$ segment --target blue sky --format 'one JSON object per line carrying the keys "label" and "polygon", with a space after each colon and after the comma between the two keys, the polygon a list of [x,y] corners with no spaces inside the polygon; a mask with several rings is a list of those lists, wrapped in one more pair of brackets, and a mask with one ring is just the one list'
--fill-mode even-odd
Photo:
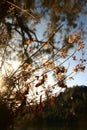
{"label": "blue sky", "polygon": [[[73,79],[69,80],[71,79],[66,80],[66,81],[68,85],[68,86],[79,85],[87,85],[87,78],[86,80],[87,74],[87,67],[86,67],[84,72],[81,72],[74,74],[74,81]],[[82,30],[84,28],[85,33],[87,30],[87,22],[86,24],[87,20],[87,15],[81,14],[80,14],[78,19],[77,20],[78,26],[81,27],[81,23],[85,24],[82,26]],[[42,33],[45,29],[47,21],[46,20],[42,20],[42,24],[39,24],[37,27],[37,31],[38,29],[37,34],[38,37],[41,41],[43,39],[45,41],[43,38],[43,34],[42,36],[43,33]],[[87,61],[87,33],[86,33],[83,38],[83,41],[85,45],[85,49],[83,50],[85,50],[85,54],[84,57]],[[72,68],[75,67],[76,63],[77,65],[78,63],[70,59],[68,62],[70,63],[69,71],[72,71]],[[82,54],[78,53],[75,55],[79,58],[77,59],[80,59],[81,55]],[[77,29],[72,30],[71,34],[74,32],[78,32],[80,31],[76,28]],[[65,63],[67,67],[67,65],[69,64]]]}

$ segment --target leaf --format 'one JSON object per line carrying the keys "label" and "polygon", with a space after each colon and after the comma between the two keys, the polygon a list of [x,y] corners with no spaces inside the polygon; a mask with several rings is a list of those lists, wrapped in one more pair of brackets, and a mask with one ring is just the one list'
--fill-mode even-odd
{"label": "leaf", "polygon": [[30,87],[27,83],[27,86],[26,84],[23,90],[22,94],[25,95],[29,93],[29,87]]}
{"label": "leaf", "polygon": [[83,43],[79,43],[78,46],[78,51],[84,48],[85,45]]}
{"label": "leaf", "polygon": [[24,49],[28,48],[27,47],[26,43],[24,46]]}
{"label": "leaf", "polygon": [[29,39],[26,41],[26,44],[29,44],[27,45],[31,44],[32,41]]}
{"label": "leaf", "polygon": [[35,113],[39,112],[38,111],[38,104],[36,104],[34,110]]}
{"label": "leaf", "polygon": [[40,82],[36,84],[35,87],[38,87],[42,85],[44,83]]}
{"label": "leaf", "polygon": [[37,91],[36,94],[37,95],[39,95]]}
{"label": "leaf", "polygon": [[76,60],[76,56],[71,57],[74,59],[72,60]]}
{"label": "leaf", "polygon": [[38,81],[39,77],[40,76],[35,76]]}
{"label": "leaf", "polygon": [[73,72],[78,72],[79,64],[77,64],[73,70]]}
{"label": "leaf", "polygon": [[64,59],[67,55],[67,51],[63,49],[63,50],[60,51],[60,54]]}
{"label": "leaf", "polygon": [[44,78],[45,79],[48,77],[46,73],[44,76],[43,74]]}
{"label": "leaf", "polygon": [[74,80],[74,78],[73,77],[69,77],[70,80]]}
{"label": "leaf", "polygon": [[79,71],[84,71],[85,70],[85,66],[80,66],[79,69]]}
{"label": "leaf", "polygon": [[61,79],[62,78],[62,74],[60,73],[58,73],[57,76],[58,79]]}
{"label": "leaf", "polygon": [[40,105],[39,103],[40,107],[40,113],[44,112],[43,111],[43,106],[42,95],[40,97]]}
{"label": "leaf", "polygon": [[44,46],[47,48],[49,47],[49,42],[46,42]]}
{"label": "leaf", "polygon": [[43,90],[41,90],[40,93],[45,91]]}
{"label": "leaf", "polygon": [[78,66],[77,64],[73,70],[75,72],[81,71],[81,72],[85,70],[85,66],[82,66],[78,64]]}
{"label": "leaf", "polygon": [[52,96],[50,98],[50,105],[53,106],[55,105],[55,98],[56,97]]}
{"label": "leaf", "polygon": [[32,53],[34,53],[34,51],[35,50],[31,49],[27,52]]}
{"label": "leaf", "polygon": [[74,38],[70,36],[68,40],[68,43],[73,43],[74,42]]}
{"label": "leaf", "polygon": [[63,81],[59,81],[58,84],[59,87],[63,88],[67,88],[67,86]]}
{"label": "leaf", "polygon": [[35,86],[36,87],[38,87],[42,85],[43,83],[44,85],[44,79],[40,80]]}
{"label": "leaf", "polygon": [[31,70],[32,66],[30,65],[28,65],[26,69],[27,71]]}
{"label": "leaf", "polygon": [[43,75],[42,79],[34,86],[37,87],[38,87],[42,85],[43,84],[44,84],[46,77],[47,79],[47,74]]}

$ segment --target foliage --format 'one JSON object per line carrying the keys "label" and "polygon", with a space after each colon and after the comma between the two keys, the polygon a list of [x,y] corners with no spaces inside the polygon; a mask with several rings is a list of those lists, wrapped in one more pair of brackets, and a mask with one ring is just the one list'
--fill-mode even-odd
{"label": "foliage", "polygon": [[[0,72],[1,70],[0,79],[0,97],[4,102],[8,103],[9,108],[13,111],[15,116],[28,113],[27,111],[31,112],[39,110],[42,114],[43,100],[51,98],[54,94],[55,98],[57,95],[52,93],[57,89],[57,94],[63,90],[67,89],[66,81],[69,77],[69,79],[73,79],[72,75],[79,72],[84,72],[87,64],[84,53],[85,45],[83,38],[84,34],[84,28],[80,28],[83,27],[77,23],[80,12],[86,15],[86,1],[74,1],[68,0],[66,3],[66,0],[62,1],[56,0],[52,1],[36,0],[30,1],[32,0],[2,0],[0,3]],[[63,65],[71,59],[76,62],[76,66],[69,72],[70,65],[67,66]],[[12,64],[13,60],[15,65],[17,61],[21,63],[16,70],[13,69]],[[50,75],[55,82],[50,85],[49,83]],[[71,29],[78,29],[78,31],[71,32]],[[80,60],[77,56],[77,53],[81,55]],[[37,36],[39,31],[41,31],[41,36]],[[49,107],[49,112],[52,111]],[[54,98],[52,102],[54,105]],[[41,106],[38,108],[38,104]],[[30,109],[31,110],[27,110],[27,108]],[[40,38],[43,37],[43,41],[42,38]]]}
{"label": "foliage", "polygon": [[51,117],[50,114],[49,114],[47,118],[49,119],[50,118],[50,120],[54,120],[56,119],[60,120],[64,120],[64,122],[69,121],[69,122],[73,121],[77,121],[77,122],[82,119],[79,118],[81,118],[85,120],[86,117],[85,116],[86,112],[87,113],[86,109],[87,103],[86,104],[87,98],[86,93],[87,95],[87,88],[85,87],[81,87],[77,86],[72,88],[67,88],[64,93],[60,93],[58,97],[56,98],[55,99],[55,108],[54,106],[53,111],[52,110],[52,108],[50,108],[51,110],[49,111],[54,113],[52,113]]}
{"label": "foliage", "polygon": [[22,127],[26,126],[29,127],[29,125],[36,125],[37,128],[37,123],[40,122],[40,124],[44,126],[44,125],[57,124],[61,125],[61,124],[65,126],[66,124],[70,125],[79,125],[84,127],[87,128],[87,125],[85,121],[87,118],[86,116],[87,112],[87,90],[86,86],[75,86],[72,88],[68,88],[63,92],[62,92],[56,97],[51,97],[47,100],[43,102],[42,112],[40,112],[40,104],[37,105],[39,106],[33,105],[33,106],[29,113],[25,114],[23,118],[20,117],[18,122],[22,123],[23,126]]}
{"label": "foliage", "polygon": [[4,102],[0,101],[0,129],[3,130],[7,130],[9,127],[11,129],[13,124],[14,118],[14,116],[12,110],[7,106],[6,102]]}

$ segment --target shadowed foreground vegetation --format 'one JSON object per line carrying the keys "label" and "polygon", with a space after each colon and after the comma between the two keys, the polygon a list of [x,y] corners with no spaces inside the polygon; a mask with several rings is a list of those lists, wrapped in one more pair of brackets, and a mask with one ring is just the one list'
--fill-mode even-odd
{"label": "shadowed foreground vegetation", "polygon": [[6,102],[2,102],[0,99],[0,130],[6,130],[12,128],[13,125],[14,115],[12,111],[12,109],[11,111]]}
{"label": "shadowed foreground vegetation", "polygon": [[[36,121],[40,120],[41,122],[41,119],[46,122],[49,123],[52,121],[53,122],[58,121],[56,122],[60,121],[59,122],[65,121],[63,122],[68,121],[74,121],[79,120],[83,118],[83,119],[87,118],[85,117],[87,114],[87,87],[75,87],[73,88],[67,88],[63,94],[63,92],[61,93],[56,97],[52,97],[45,101],[42,105],[43,106],[42,111],[39,107],[36,109],[34,109],[34,113],[31,113],[32,116],[31,116],[27,114],[26,117],[30,116],[29,117],[29,121],[33,122]],[[30,118],[31,117],[33,118]]]}
{"label": "shadowed foreground vegetation", "polygon": [[[27,130],[27,127],[23,129],[23,126],[29,126],[32,124],[36,124],[35,126],[39,124],[43,125],[46,124],[53,124],[53,122],[58,124],[62,123],[67,124],[72,122],[80,124],[85,122],[87,113],[87,87],[82,87],[67,88],[67,80],[71,80],[79,72],[85,72],[87,65],[86,43],[87,39],[86,18],[87,20],[87,0],[82,1],[80,0],[62,0],[64,1],[56,0],[20,0],[0,0],[0,130],[4,130],[11,129],[13,130],[13,126],[18,128],[17,130],[21,130],[18,127],[21,126],[22,130]],[[53,94],[54,91],[59,88],[59,90],[55,96]],[[64,90],[65,88],[65,92],[59,94],[60,91]],[[46,96],[45,101],[43,101],[44,96]],[[49,81],[52,79],[53,83]]]}
{"label": "shadowed foreground vegetation", "polygon": [[[77,125],[81,125],[86,126],[87,114],[87,87],[79,87],[78,86],[71,88],[67,88],[64,92],[60,93],[57,97],[52,97],[45,101],[39,104],[34,105],[27,108],[27,105],[24,109],[24,110],[16,115],[16,117],[14,117],[15,113],[14,115],[11,110],[7,107],[6,103],[4,103],[0,102],[0,130],[5,130],[10,127],[9,126],[13,125],[13,119],[14,121],[15,127],[24,126],[28,126],[32,124],[36,124],[37,126],[38,122],[42,125],[43,124],[48,125],[56,123],[60,125],[61,124],[71,124],[73,123]],[[29,108],[31,107],[31,109]]]}

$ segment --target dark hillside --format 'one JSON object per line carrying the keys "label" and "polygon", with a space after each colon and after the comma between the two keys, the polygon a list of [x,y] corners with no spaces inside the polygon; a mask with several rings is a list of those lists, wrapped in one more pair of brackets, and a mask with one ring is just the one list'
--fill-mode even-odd
{"label": "dark hillside", "polygon": [[[16,120],[15,124],[15,127],[19,127],[19,126],[23,127],[26,126],[28,127],[33,124],[37,125],[38,121],[41,126],[43,124],[47,125],[51,125],[56,123],[57,125],[64,124],[64,127],[67,124],[72,124],[84,126],[87,128],[87,122],[86,124],[87,118],[87,87],[83,86],[85,87],[79,86],[81,87],[77,86],[72,88],[67,88],[64,92],[60,93],[57,97],[51,97],[43,103],[38,104],[38,107],[36,106],[30,106],[33,107],[34,108],[30,111],[27,111],[26,110],[28,110],[30,107],[29,105],[27,109],[26,106],[22,112],[26,111],[27,112],[23,113],[21,113],[15,118],[14,116],[14,120]],[[0,128],[4,130],[4,126],[6,130],[7,128],[5,127],[9,127],[9,125],[13,124],[12,119],[13,121],[13,115],[11,111],[6,105],[5,103],[1,103],[0,101]]]}
{"label": "dark hillside", "polygon": [[[65,91],[65,92],[60,93],[59,96],[55,97],[52,97],[47,100],[43,103],[42,111],[41,112],[40,103],[37,109],[36,109],[30,113],[25,114],[24,118],[23,116],[22,124],[24,123],[23,127],[24,126],[30,127],[29,126],[29,125],[36,124],[36,127],[39,121],[39,125],[47,125],[45,126],[57,124],[58,126],[62,125],[63,126],[70,125],[70,126],[72,125],[76,127],[77,126],[79,126],[79,128],[85,126],[87,129],[87,122],[86,124],[87,118],[87,87],[83,86],[85,87],[79,86],[81,87],[77,86],[72,88],[67,88]],[[35,108],[35,106],[33,107]]]}

